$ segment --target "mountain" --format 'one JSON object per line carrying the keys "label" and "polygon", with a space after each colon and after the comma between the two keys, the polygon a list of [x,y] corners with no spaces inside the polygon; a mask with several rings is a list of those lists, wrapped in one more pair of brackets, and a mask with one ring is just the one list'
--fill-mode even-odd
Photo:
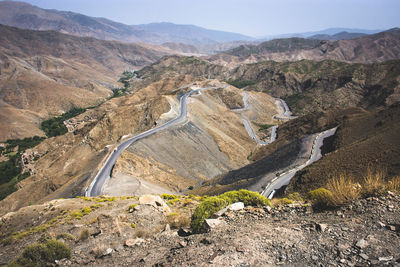
{"label": "mountain", "polygon": [[155,44],[161,44],[167,42],[183,43],[196,45],[203,44],[225,42],[229,42],[239,40],[253,40],[253,38],[239,34],[207,29],[191,25],[178,25],[170,23],[155,23],[140,25],[127,25],[102,18],[91,17],[76,13],[53,10],[42,9],[23,2],[11,1],[0,1],[0,23],[3,24],[20,28],[35,30],[52,30],[64,33],[78,36],[89,37],[106,40],[115,40],[127,42],[141,42]]}
{"label": "mountain", "polygon": [[221,65],[234,66],[245,63],[254,63],[269,60],[280,61],[296,61],[304,59],[321,61],[320,60],[330,59],[338,61],[364,63],[382,62],[388,60],[400,58],[400,28],[395,28],[387,31],[354,39],[334,41],[322,41],[313,39],[293,38],[271,40],[257,45],[243,45],[225,52],[207,57],[210,62],[216,63]]}
{"label": "mountain", "polygon": [[52,116],[59,115],[74,107],[85,107],[97,104],[112,94],[111,89],[121,86],[117,81],[124,70],[138,69],[159,59],[169,53],[165,49],[152,46],[125,43],[72,36],[52,31],[38,31],[26,30],[0,25],[0,85],[2,89],[0,93],[0,115],[2,122],[0,133],[0,140],[5,140],[11,138],[19,138],[36,135],[44,135],[39,129],[40,122]]}
{"label": "mountain", "polygon": [[314,31],[298,33],[281,34],[277,35],[271,35],[259,38],[261,40],[265,40],[278,39],[296,37],[304,38],[308,38],[315,35],[334,35],[342,32],[355,33],[360,33],[368,35],[371,34],[375,34],[380,32],[384,30],[369,30],[365,29],[345,28],[329,28],[327,29],[318,31]]}
{"label": "mountain", "polygon": [[163,23],[153,23],[134,26],[139,29],[158,34],[164,42],[170,42],[187,43],[197,45],[213,43],[217,43],[230,42],[241,40],[248,41],[254,40],[254,38],[240,34],[235,33],[212,30],[207,29],[192,25],[178,25],[171,23],[161,22]]}
{"label": "mountain", "polygon": [[350,33],[345,31],[343,32],[337,33],[332,35],[326,34],[319,34],[313,35],[307,38],[312,39],[324,40],[335,41],[349,39],[353,39],[362,37],[368,35],[364,33]]}

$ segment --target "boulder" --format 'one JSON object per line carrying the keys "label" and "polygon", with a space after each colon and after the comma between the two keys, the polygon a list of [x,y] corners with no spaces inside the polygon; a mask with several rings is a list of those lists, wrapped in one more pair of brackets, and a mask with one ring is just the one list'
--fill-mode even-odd
{"label": "boulder", "polygon": [[206,219],[203,224],[201,233],[202,232],[204,233],[209,232],[213,229],[220,227],[222,227],[226,226],[226,222],[222,220],[218,219]]}
{"label": "boulder", "polygon": [[227,209],[231,211],[236,211],[244,209],[244,203],[242,202],[237,202],[235,203],[234,203],[228,206]]}
{"label": "boulder", "polygon": [[211,216],[211,218],[215,218],[214,219],[222,216],[226,214],[226,212],[231,211],[236,211],[243,210],[244,208],[244,203],[242,202],[237,202],[230,205],[225,208],[218,211]]}
{"label": "boulder", "polygon": [[162,210],[164,212],[170,212],[170,209],[163,199],[159,196],[151,195],[141,195],[139,199],[139,203],[142,205],[150,205]]}

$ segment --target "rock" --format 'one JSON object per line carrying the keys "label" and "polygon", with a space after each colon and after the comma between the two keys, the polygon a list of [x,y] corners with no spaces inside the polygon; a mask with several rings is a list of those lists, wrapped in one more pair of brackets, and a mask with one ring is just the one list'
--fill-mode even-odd
{"label": "rock", "polygon": [[215,219],[220,217],[224,215],[228,210],[228,207],[224,208],[218,211],[211,216],[211,218]]}
{"label": "rock", "polygon": [[228,208],[228,210],[232,211],[236,211],[244,209],[244,203],[242,202],[237,202],[235,203],[234,203],[230,205],[226,208]]}
{"label": "rock", "polygon": [[119,252],[120,251],[121,251],[125,248],[120,244],[118,244],[118,245],[114,247],[114,250]]}
{"label": "rock", "polygon": [[316,230],[320,232],[324,232],[326,230],[327,226],[327,224],[318,224],[317,222],[316,226]]}
{"label": "rock", "polygon": [[356,244],[357,247],[361,249],[362,249],[368,246],[368,242],[364,239],[360,239]]}
{"label": "rock", "polygon": [[265,206],[264,209],[266,212],[271,213],[272,209],[270,206]]}
{"label": "rock", "polygon": [[394,225],[388,225],[386,226],[389,230],[393,231],[396,231],[396,226]]}
{"label": "rock", "polygon": [[142,205],[150,205],[160,209],[164,212],[170,212],[170,208],[168,206],[160,196],[148,195],[141,195],[139,199],[139,203]]}
{"label": "rock", "polygon": [[362,259],[367,260],[368,260],[369,257],[365,254],[364,253],[360,253],[359,255]]}
{"label": "rock", "polygon": [[318,256],[312,255],[311,259],[312,257],[312,260],[317,261],[319,259]]}
{"label": "rock", "polygon": [[125,246],[129,247],[133,247],[133,246],[142,244],[145,240],[141,238],[138,238],[134,239],[127,239],[125,242]]}
{"label": "rock", "polygon": [[387,257],[379,257],[378,260],[381,261],[389,261],[393,260],[393,256],[389,256]]}
{"label": "rock", "polygon": [[164,229],[164,232],[168,232],[171,231],[170,225],[168,224],[167,223]]}
{"label": "rock", "polygon": [[382,226],[382,228],[386,226],[385,224],[379,221],[377,223],[381,228]]}
{"label": "rock", "polygon": [[187,246],[187,245],[186,241],[183,240],[179,242],[180,247],[183,248]]}
{"label": "rock", "polygon": [[105,256],[110,255],[113,251],[113,249],[111,248],[107,248],[103,254],[103,256]]}
{"label": "rock", "polygon": [[191,235],[191,231],[188,229],[180,228],[178,231],[178,235],[182,237],[185,237]]}
{"label": "rock", "polygon": [[226,226],[226,222],[222,220],[218,219],[206,219],[202,227],[202,231],[203,233],[208,232],[218,227]]}

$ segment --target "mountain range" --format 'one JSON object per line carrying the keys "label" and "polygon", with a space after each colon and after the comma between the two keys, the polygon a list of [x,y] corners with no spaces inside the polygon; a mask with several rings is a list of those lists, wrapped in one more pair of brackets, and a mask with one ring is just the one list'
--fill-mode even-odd
{"label": "mountain range", "polygon": [[230,42],[238,40],[252,41],[254,38],[240,34],[206,29],[192,25],[178,25],[170,23],[154,23],[139,25],[128,25],[116,22],[103,18],[99,18],[91,17],[76,13],[53,10],[42,9],[23,2],[9,1],[0,1],[0,23],[3,24],[20,28],[35,30],[52,30],[72,35],[92,37],[105,40],[115,40],[127,42],[141,42],[155,44],[161,44],[167,42],[184,43],[197,45],[224,42]]}
{"label": "mountain range", "polygon": [[0,25],[0,116],[2,123],[0,130],[0,139],[20,138],[35,135],[43,136],[43,132],[39,130],[40,122],[45,119],[63,113],[74,107],[84,107],[97,104],[103,101],[112,94],[111,90],[121,86],[117,81],[124,70],[138,69],[155,61],[173,52],[165,48],[142,44],[126,43],[101,40],[89,37],[79,37],[60,33],[53,31],[38,31],[26,30]]}
{"label": "mountain range", "polygon": [[208,60],[218,64],[234,66],[240,64],[261,62],[266,60],[283,61],[295,61],[304,59],[317,60],[321,60],[328,59],[346,62],[354,62],[365,63],[382,62],[387,60],[400,58],[400,28],[395,28],[390,30],[370,35],[366,35],[359,38],[353,39],[333,41],[327,41],[315,39],[308,39],[296,37],[270,40],[257,45],[245,44],[227,51],[216,54],[208,57]]}
{"label": "mountain range", "polygon": [[[13,1],[0,1],[0,24],[26,29],[37,30],[52,30],[68,34],[86,37],[92,37],[105,40],[115,40],[127,42],[140,42],[160,45],[164,43],[180,43],[198,46],[201,52],[211,53],[225,50],[235,47],[237,41],[249,43],[258,42],[279,38],[289,38],[293,37],[319,39],[326,40],[336,40],[357,38],[369,34],[374,34],[382,30],[371,30],[344,28],[334,28],[318,31],[299,33],[275,35],[266,37],[256,38],[236,33],[207,29],[193,25],[181,25],[165,22],[135,25],[128,25],[110,20],[105,18],[92,17],[72,12],[44,9],[23,2]],[[220,46],[221,43],[231,43],[231,45]]]}

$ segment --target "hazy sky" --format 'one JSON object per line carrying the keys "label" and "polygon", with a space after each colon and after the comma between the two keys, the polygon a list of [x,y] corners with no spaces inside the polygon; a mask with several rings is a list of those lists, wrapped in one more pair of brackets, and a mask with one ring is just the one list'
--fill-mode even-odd
{"label": "hazy sky", "polygon": [[104,17],[127,24],[141,24],[153,22],[171,22],[179,24],[192,24],[208,28],[241,33],[253,36],[261,36],[277,34],[312,31],[335,27],[371,29],[386,29],[400,26],[400,0],[270,0],[128,0],[25,0],[27,2],[42,8],[63,10],[76,12],[95,17]]}

